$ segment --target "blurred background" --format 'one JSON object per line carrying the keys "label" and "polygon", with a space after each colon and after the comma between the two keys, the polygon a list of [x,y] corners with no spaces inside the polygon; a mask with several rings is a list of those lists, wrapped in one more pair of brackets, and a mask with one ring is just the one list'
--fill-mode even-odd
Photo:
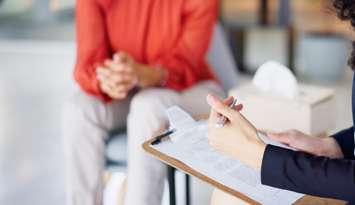
{"label": "blurred background", "polygon": [[[72,79],[72,73],[75,57],[74,0],[0,0],[0,204],[17,205],[33,204],[40,205],[60,205],[65,204],[64,164],[60,128],[61,107],[63,103],[77,88]],[[334,131],[351,125],[350,99],[352,74],[345,64],[351,46],[350,41],[353,37],[353,32],[348,24],[343,23],[336,19],[328,0],[221,0],[220,19],[228,36],[229,44],[238,66],[240,84],[249,81],[257,68],[267,60],[276,60],[288,66],[302,82],[310,82],[336,89],[337,111],[337,124]],[[193,179],[192,192],[192,204],[207,204],[210,196],[211,187]],[[119,156],[125,157],[124,149],[111,148],[111,152],[123,152]],[[108,167],[109,170],[125,169],[118,167]],[[116,146],[125,147],[124,140]]]}

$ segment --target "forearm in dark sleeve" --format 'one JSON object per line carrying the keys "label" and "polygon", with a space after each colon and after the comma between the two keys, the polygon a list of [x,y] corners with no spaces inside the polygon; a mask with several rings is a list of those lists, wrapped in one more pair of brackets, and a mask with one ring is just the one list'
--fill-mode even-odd
{"label": "forearm in dark sleeve", "polygon": [[340,146],[345,158],[348,159],[354,159],[354,131],[353,127],[350,128],[339,132],[332,136],[336,140],[339,145]]}
{"label": "forearm in dark sleeve", "polygon": [[342,159],[331,159],[323,157],[318,157],[304,153],[294,151],[268,145],[263,158],[261,174],[261,179],[263,184],[279,188],[316,196],[334,198],[349,201],[355,201],[355,162],[350,160]]}

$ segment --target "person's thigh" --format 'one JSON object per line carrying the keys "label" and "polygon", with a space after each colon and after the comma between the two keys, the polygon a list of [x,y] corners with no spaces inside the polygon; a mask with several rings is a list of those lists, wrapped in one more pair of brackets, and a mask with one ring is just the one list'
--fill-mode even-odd
{"label": "person's thigh", "polygon": [[140,127],[140,126],[149,128],[149,132],[155,131],[163,126],[167,124],[166,109],[172,106],[177,105],[181,105],[181,95],[177,92],[169,89],[161,88],[151,88],[142,90],[135,95],[132,99],[130,105],[129,119],[128,126],[131,130],[135,130],[135,127]]}
{"label": "person's thigh", "polygon": [[142,144],[146,140],[155,135],[157,131],[167,125],[167,116],[166,118],[165,110],[171,106],[178,105],[180,104],[181,95],[173,90],[158,88],[143,89],[132,98],[128,120],[128,169],[127,192],[125,198],[125,204],[156,205],[160,204],[164,186],[164,180],[166,172],[166,168],[164,164],[150,156],[142,149]]}
{"label": "person's thigh", "polygon": [[[166,109],[172,106],[179,106],[189,113],[194,116],[203,115],[209,114],[210,108],[206,101],[206,96],[209,94],[213,94],[224,98],[225,94],[221,87],[214,81],[204,81],[180,93],[169,89],[161,88],[152,88],[143,90],[139,92],[131,99],[129,117],[134,119],[130,121],[135,121],[135,123],[130,123],[133,127],[143,123],[144,125],[148,125],[153,129],[159,129],[163,126],[167,125]],[[140,122],[142,121],[146,121],[146,123]]]}
{"label": "person's thigh", "polygon": [[[126,121],[129,110],[129,105],[131,100],[132,94],[125,99],[121,100],[114,100],[108,103],[104,102],[93,96],[91,96],[81,91],[74,94],[64,105],[63,118],[64,122],[62,123],[79,130],[85,130],[85,127],[80,127],[80,125],[84,123],[92,126],[107,132],[117,128],[123,127],[126,125]],[[74,121],[71,124],[70,121]]]}
{"label": "person's thigh", "polygon": [[120,100],[114,100],[106,104],[107,113],[107,120],[110,131],[113,130],[121,129],[122,128],[126,128],[127,123],[127,119],[130,108],[130,104],[133,96],[135,95],[133,93],[129,95],[128,94],[127,98]]}
{"label": "person's thigh", "polygon": [[186,90],[182,93],[182,99],[181,106],[188,112],[192,115],[195,116],[207,115],[210,111],[210,106],[207,104],[206,97],[209,94],[213,94],[220,97],[224,97],[225,95],[224,91],[223,90],[220,85],[213,81],[204,81],[197,84],[191,88]]}
{"label": "person's thigh", "polygon": [[105,103],[94,97],[81,92],[75,94],[65,103],[62,118],[62,126],[63,144],[65,153],[67,184],[68,204],[86,204],[91,205],[95,201],[101,201],[103,185],[102,180],[102,173],[104,166],[105,141],[110,131],[117,126],[124,125],[128,110],[129,100],[109,103]]}

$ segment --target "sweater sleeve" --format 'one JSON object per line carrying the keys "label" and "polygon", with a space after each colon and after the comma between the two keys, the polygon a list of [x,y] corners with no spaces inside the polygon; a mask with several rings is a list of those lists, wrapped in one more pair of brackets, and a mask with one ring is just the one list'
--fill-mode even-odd
{"label": "sweater sleeve", "polygon": [[110,99],[108,96],[101,92],[98,81],[96,77],[96,66],[100,65],[105,59],[110,58],[111,53],[108,41],[107,32],[105,27],[104,14],[100,5],[94,0],[77,0],[76,11],[76,24],[77,46],[77,56],[74,76],[77,83],[78,83],[82,90],[91,95],[95,96],[104,101],[109,101]]}
{"label": "sweater sleeve", "polygon": [[326,197],[355,202],[355,161],[344,159],[331,159],[324,157],[319,157],[304,153],[285,149],[269,145],[268,144],[263,159],[261,173],[261,178],[262,184],[268,185],[274,187],[311,195],[322,197]]}
{"label": "sweater sleeve", "polygon": [[354,154],[354,134],[354,130],[352,126],[351,128],[344,130],[333,135],[334,138],[340,146],[345,158],[348,159],[355,159]]}
{"label": "sweater sleeve", "polygon": [[205,68],[200,64],[205,62],[205,56],[207,52],[212,34],[214,26],[216,22],[218,6],[217,0],[190,0],[185,2],[183,8],[183,14],[182,31],[173,49],[169,52],[159,58],[156,63],[168,71],[168,77],[166,87],[168,87],[177,90],[181,90],[187,87],[187,85],[191,84],[197,81],[196,76],[207,71],[201,71]]}

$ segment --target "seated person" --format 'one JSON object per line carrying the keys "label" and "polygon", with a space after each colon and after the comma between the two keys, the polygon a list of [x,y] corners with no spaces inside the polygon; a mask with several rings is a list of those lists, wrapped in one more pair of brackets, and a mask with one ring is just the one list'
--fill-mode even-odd
{"label": "seated person", "polygon": [[216,82],[215,78],[206,62],[205,57],[217,16],[217,0],[118,0],[77,0],[76,9],[77,43],[77,58],[74,76],[82,91],[75,94],[65,105],[63,117],[63,131],[67,165],[68,203],[75,205],[97,205],[102,204],[105,142],[110,132],[116,129],[127,126],[128,136],[128,167],[127,190],[125,197],[125,205],[160,205],[163,191],[166,168],[163,164],[144,153],[141,144],[166,124],[165,109],[174,105],[178,105],[195,115],[209,113],[209,107],[204,98],[210,91],[216,95],[223,95],[222,89]]}
{"label": "seated person", "polygon": [[[349,128],[329,138],[320,138],[308,136],[298,131],[290,131],[282,133],[268,133],[269,137],[293,148],[299,151],[294,151],[270,145],[265,145],[258,137],[256,128],[238,112],[241,108],[241,104],[237,106],[236,109],[232,109],[227,106],[234,98],[227,99],[224,103],[210,94],[207,99],[212,108],[209,129],[209,139],[211,144],[215,149],[232,157],[256,169],[261,169],[261,182],[266,185],[272,186],[278,188],[321,197],[333,198],[347,201],[351,204],[355,204],[355,158],[354,127]],[[355,25],[355,1],[351,0],[335,0],[334,4],[341,18],[350,20],[354,28]],[[217,128],[214,126],[218,119],[218,113],[228,118],[229,122],[222,128]],[[353,95],[353,119],[355,115],[355,79],[352,87]],[[355,71],[355,52],[353,51],[349,64]],[[226,204],[213,198],[213,202],[217,204]],[[353,46],[355,50],[354,42]]]}

